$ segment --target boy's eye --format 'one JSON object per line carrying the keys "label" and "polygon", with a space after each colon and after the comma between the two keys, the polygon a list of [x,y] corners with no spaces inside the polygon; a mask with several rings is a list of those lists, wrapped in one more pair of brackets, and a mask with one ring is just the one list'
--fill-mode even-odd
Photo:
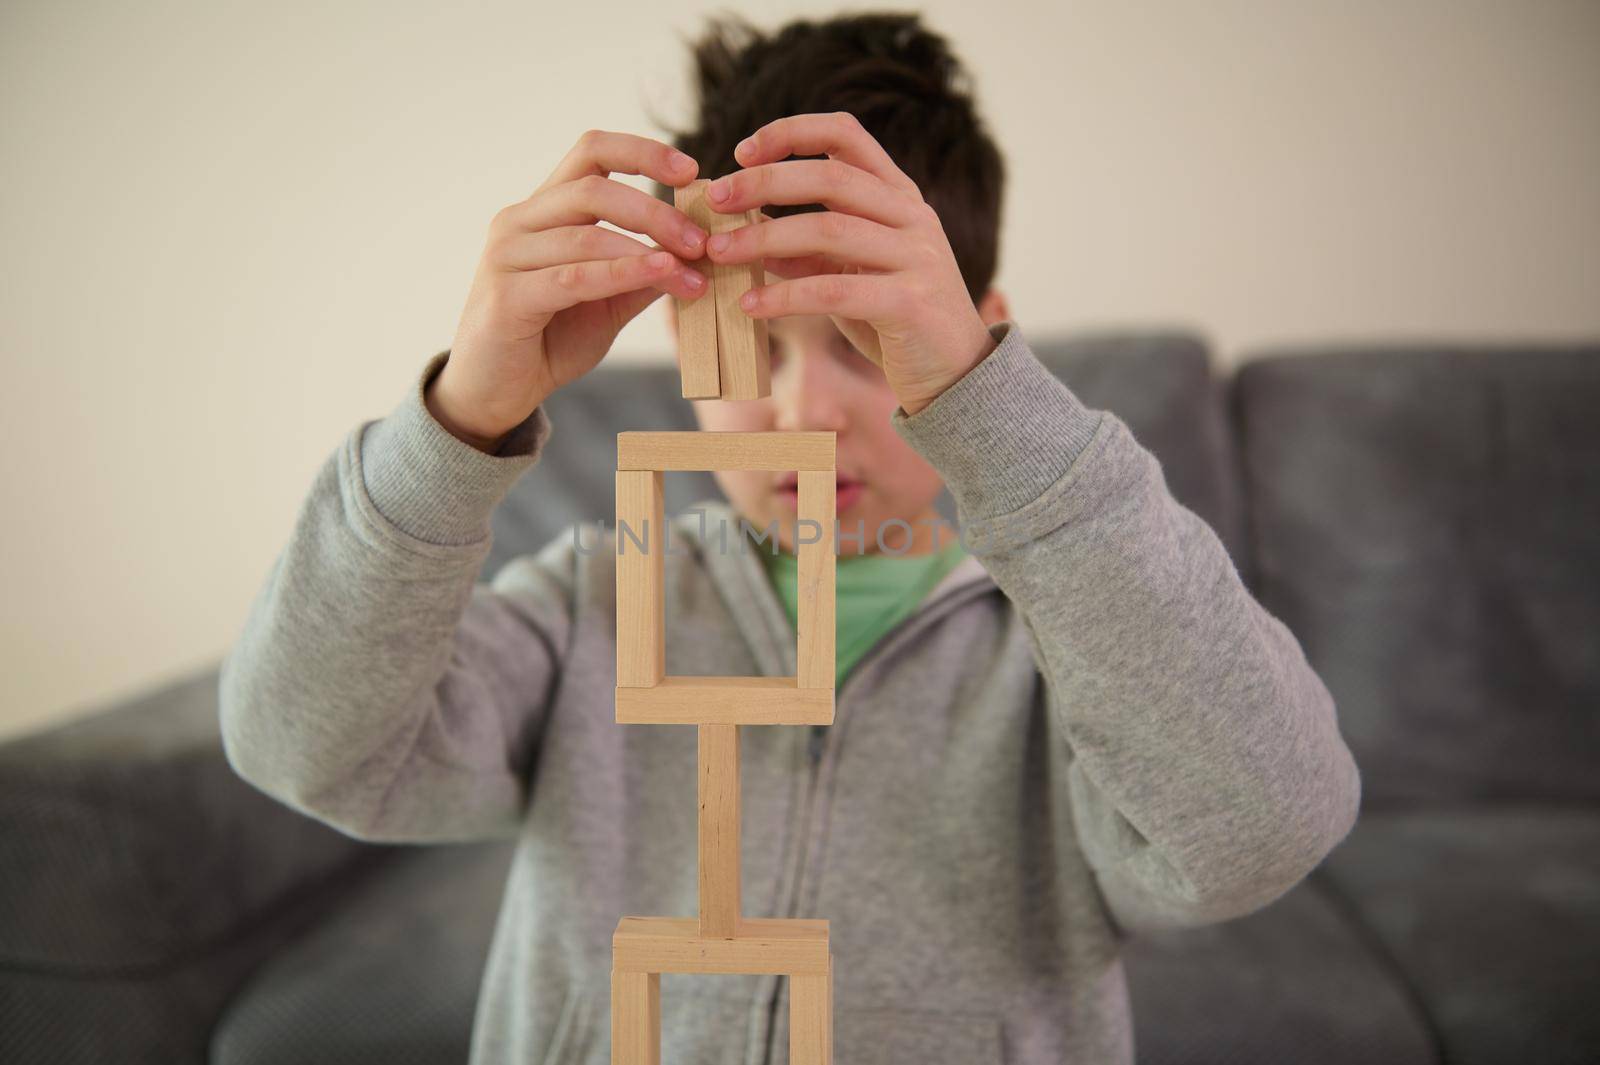
{"label": "boy's eye", "polygon": [[852,370],[858,373],[868,374],[877,372],[878,368],[872,361],[863,354],[846,338],[841,334],[836,339],[834,344],[836,356]]}

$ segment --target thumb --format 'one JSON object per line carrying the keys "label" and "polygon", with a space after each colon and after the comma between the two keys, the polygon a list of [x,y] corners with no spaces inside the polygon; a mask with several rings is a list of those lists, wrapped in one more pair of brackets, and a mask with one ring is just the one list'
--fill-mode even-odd
{"label": "thumb", "polygon": [[879,334],[869,323],[860,320],[829,316],[835,325],[855,349],[879,368],[883,368],[883,361],[881,341]]}
{"label": "thumb", "polygon": [[[609,297],[606,302],[608,311],[614,326],[613,338],[625,326],[664,293],[658,289],[647,287]],[[699,298],[710,298],[709,285],[708,291]]]}

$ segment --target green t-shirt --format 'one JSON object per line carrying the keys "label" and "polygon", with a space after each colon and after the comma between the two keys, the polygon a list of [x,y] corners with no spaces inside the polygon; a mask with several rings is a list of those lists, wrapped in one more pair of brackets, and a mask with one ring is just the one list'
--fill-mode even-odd
{"label": "green t-shirt", "polygon": [[[861,554],[843,553],[836,558],[836,684],[841,683],[850,668],[889,630],[915,610],[926,596],[965,556],[959,540],[953,538],[943,549],[922,555]],[[793,626],[797,624],[798,562],[793,554],[768,548],[757,551]]]}

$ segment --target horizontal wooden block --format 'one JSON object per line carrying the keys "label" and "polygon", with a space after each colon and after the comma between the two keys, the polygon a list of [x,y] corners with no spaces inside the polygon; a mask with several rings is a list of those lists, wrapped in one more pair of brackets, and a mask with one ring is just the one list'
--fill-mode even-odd
{"label": "horizontal wooden block", "polygon": [[828,973],[830,966],[828,921],[817,919],[741,918],[733,938],[701,937],[697,917],[622,917],[613,936],[613,970],[658,973],[767,974]]}
{"label": "horizontal wooden block", "polygon": [[834,720],[834,690],[830,687],[799,688],[796,677],[668,676],[652,687],[617,687],[616,692],[616,720],[620,724],[831,725]]}
{"label": "horizontal wooden block", "polygon": [[[754,470],[778,471],[835,470],[836,454],[834,432],[634,431],[617,434],[617,470],[622,471],[709,471]],[[827,530],[831,541],[832,527]]]}

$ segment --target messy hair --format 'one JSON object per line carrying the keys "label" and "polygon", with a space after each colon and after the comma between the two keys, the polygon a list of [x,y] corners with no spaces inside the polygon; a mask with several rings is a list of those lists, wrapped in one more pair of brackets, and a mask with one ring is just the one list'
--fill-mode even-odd
{"label": "messy hair", "polygon": [[[938,214],[969,293],[975,302],[986,293],[996,274],[1004,168],[1003,158],[976,111],[969,76],[943,37],[926,28],[915,14],[850,14],[823,20],[798,20],[765,34],[736,16],[717,17],[691,46],[695,100],[691,128],[671,131],[674,145],[699,161],[701,177],[714,178],[735,171],[734,146],[758,128],[777,118],[803,113],[843,111],[854,115],[912,181]],[[818,204],[767,206],[763,211],[774,217],[822,208]],[[673,190],[658,184],[655,193],[670,203]]]}

